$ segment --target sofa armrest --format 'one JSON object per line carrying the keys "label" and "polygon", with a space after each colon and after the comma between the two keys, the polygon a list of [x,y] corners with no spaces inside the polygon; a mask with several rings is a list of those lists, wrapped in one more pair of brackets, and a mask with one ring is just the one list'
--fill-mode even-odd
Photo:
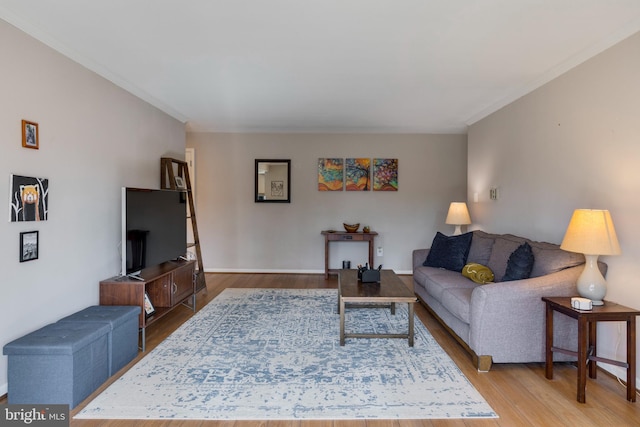
{"label": "sofa armrest", "polygon": [[413,249],[412,264],[412,265],[414,272],[416,268],[422,266],[429,252],[429,249],[415,249],[414,251]]}
{"label": "sofa armrest", "polygon": [[[495,364],[503,361],[518,362],[537,361],[544,360],[545,330],[545,305],[541,298],[545,296],[577,296],[576,281],[584,268],[584,264],[547,275],[533,278],[478,286],[472,293],[470,311],[470,347],[478,356],[491,355]],[[573,327],[556,328],[556,338],[560,343],[575,339]],[[562,326],[567,326],[565,319],[561,319]],[[565,329],[559,336],[558,329]]]}

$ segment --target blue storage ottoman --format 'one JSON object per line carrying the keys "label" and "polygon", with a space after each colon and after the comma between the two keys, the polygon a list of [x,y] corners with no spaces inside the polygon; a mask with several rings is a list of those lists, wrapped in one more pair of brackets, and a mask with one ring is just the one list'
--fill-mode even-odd
{"label": "blue storage ottoman", "polygon": [[8,356],[8,404],[68,404],[70,408],[74,408],[108,379],[108,359],[107,354],[109,326],[101,323],[73,323],[67,322],[51,324],[6,344],[3,349],[3,354]]}
{"label": "blue storage ottoman", "polygon": [[136,357],[138,353],[138,338],[140,306],[92,306],[62,319],[58,322],[90,322],[105,323],[110,326],[110,331],[108,335],[108,343],[109,373],[110,376],[114,374]]}

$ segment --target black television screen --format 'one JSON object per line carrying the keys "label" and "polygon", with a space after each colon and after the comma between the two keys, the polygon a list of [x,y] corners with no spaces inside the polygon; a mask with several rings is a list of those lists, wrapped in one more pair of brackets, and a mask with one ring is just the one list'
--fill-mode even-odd
{"label": "black television screen", "polygon": [[186,254],[187,239],[186,216],[186,194],[180,191],[127,188],[122,188],[122,275],[134,274],[147,267],[153,266],[169,260],[174,260]]}

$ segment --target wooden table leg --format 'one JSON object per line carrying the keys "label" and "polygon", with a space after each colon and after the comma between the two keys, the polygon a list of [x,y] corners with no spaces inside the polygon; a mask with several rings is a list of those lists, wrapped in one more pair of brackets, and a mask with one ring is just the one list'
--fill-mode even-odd
{"label": "wooden table leg", "polygon": [[325,242],[324,255],[325,266],[324,264],[325,270],[325,280],[328,279],[329,273],[329,240],[327,236],[325,236]]}
{"label": "wooden table leg", "polygon": [[546,303],[546,334],[545,365],[545,374],[547,379],[553,379],[553,357],[552,353],[553,339],[553,310],[550,304]]}
{"label": "wooden table leg", "polygon": [[408,336],[409,346],[412,347],[414,346],[414,303],[408,303],[408,317],[409,315],[408,324]]}
{"label": "wooden table leg", "polygon": [[636,402],[636,325],[635,316],[630,316],[627,320],[627,365],[628,363],[627,372],[627,401]]}
{"label": "wooden table leg", "polygon": [[344,346],[345,344],[345,303],[341,296],[340,299],[340,305],[339,309],[340,317],[340,346]]}
{"label": "wooden table leg", "polygon": [[585,403],[586,390],[586,368],[588,340],[587,334],[588,324],[585,317],[579,317],[578,322],[578,347],[577,368],[578,372],[577,389],[577,400],[581,403]]}
{"label": "wooden table leg", "polygon": [[[597,354],[597,322],[589,322],[587,323],[589,338],[589,342],[587,352],[592,351],[591,355],[595,357]],[[597,376],[597,364],[595,360],[588,360],[589,372],[589,378],[595,379]]]}
{"label": "wooden table leg", "polygon": [[374,267],[374,243],[373,239],[370,239],[369,242],[369,264],[371,269],[375,268]]}

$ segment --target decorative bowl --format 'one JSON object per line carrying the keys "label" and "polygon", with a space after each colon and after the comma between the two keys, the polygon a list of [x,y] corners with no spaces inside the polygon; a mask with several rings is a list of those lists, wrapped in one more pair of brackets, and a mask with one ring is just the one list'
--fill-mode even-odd
{"label": "decorative bowl", "polygon": [[343,223],[343,225],[346,231],[350,233],[355,233],[359,229],[360,225],[359,223],[353,224],[349,224]]}

